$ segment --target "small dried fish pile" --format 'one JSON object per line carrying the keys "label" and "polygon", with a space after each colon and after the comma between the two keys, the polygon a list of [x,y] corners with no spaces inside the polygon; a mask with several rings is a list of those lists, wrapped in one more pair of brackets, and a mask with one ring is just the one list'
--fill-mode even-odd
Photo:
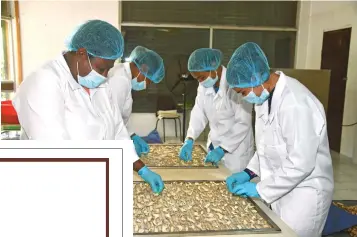
{"label": "small dried fish pile", "polygon": [[[334,202],[333,204],[341,208],[354,215],[357,215],[357,205],[355,206],[347,206],[343,204],[338,202]],[[346,231],[348,232],[350,236],[355,237],[357,237],[357,226],[354,226],[350,228]]]}
{"label": "small dried fish pile", "polygon": [[227,191],[225,182],[183,182],[169,182],[165,183],[165,188],[162,194],[158,196],[153,195],[149,185],[143,182],[138,183],[134,183],[134,219],[133,223],[134,233],[143,233],[148,234],[152,233],[173,232],[212,231],[229,231],[259,229],[267,229],[272,228],[257,211],[256,209],[247,199],[232,195]]}
{"label": "small dried fish pile", "polygon": [[206,154],[205,150],[199,145],[195,145],[192,154],[192,162],[186,162],[182,161],[179,157],[179,153],[181,146],[179,145],[154,145],[150,147],[150,153],[146,156],[141,157],[141,160],[149,167],[211,167],[214,165],[210,164],[205,164],[204,161]]}

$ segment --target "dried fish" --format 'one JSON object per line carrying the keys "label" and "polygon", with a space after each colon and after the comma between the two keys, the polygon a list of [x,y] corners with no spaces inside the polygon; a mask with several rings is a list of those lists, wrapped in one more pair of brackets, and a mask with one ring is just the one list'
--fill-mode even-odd
{"label": "dried fish", "polygon": [[182,161],[179,157],[179,153],[181,146],[172,144],[170,145],[154,145],[150,146],[150,153],[146,156],[139,158],[149,167],[210,167],[214,166],[210,163],[204,163],[205,156],[207,155],[206,151],[199,145],[194,145],[192,156],[192,161],[188,162]]}
{"label": "dried fish", "polygon": [[213,211],[217,212],[222,213],[222,210],[221,210],[217,208],[212,208]]}
{"label": "dried fish", "polygon": [[[227,190],[225,182],[190,182],[178,181],[176,182],[166,182],[164,192],[158,197],[153,196],[150,186],[147,183],[141,182],[134,183],[134,219],[133,223],[134,227],[134,233],[160,233],[198,231],[226,231],[240,229],[268,229],[273,227],[258,213],[255,207],[247,199],[236,196],[232,196]],[[202,190],[210,190],[206,192]]]}
{"label": "dried fish", "polygon": [[187,216],[187,220],[193,223],[195,223],[195,221],[188,217]]}

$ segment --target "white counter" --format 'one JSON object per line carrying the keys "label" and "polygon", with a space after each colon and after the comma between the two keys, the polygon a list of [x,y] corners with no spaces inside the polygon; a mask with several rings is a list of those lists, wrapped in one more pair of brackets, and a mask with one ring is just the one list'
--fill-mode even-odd
{"label": "white counter", "polygon": [[[168,169],[158,168],[156,169],[152,168],[152,170],[160,174],[164,181],[173,180],[225,180],[230,173],[227,169],[223,167],[212,169]],[[262,237],[298,237],[279,217],[262,202],[259,200],[253,200],[270,219],[281,229],[281,233],[264,234],[260,233],[254,234],[244,234],[245,237],[261,236]],[[185,237],[193,236],[197,237],[212,236],[212,234],[204,235],[206,234],[196,235],[184,234]],[[161,235],[144,235],[147,237],[166,237],[171,235],[159,234]],[[140,177],[134,172],[134,181],[142,181]],[[222,237],[235,236],[228,233],[225,235],[213,235],[216,237]],[[138,234],[133,236],[139,236]]]}

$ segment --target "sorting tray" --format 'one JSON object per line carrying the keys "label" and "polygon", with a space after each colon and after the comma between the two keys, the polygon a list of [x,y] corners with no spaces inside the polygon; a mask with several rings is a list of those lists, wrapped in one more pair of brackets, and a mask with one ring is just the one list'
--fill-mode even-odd
{"label": "sorting tray", "polygon": [[153,194],[149,185],[141,181],[134,182],[133,229],[134,235],[154,235],[177,236],[190,235],[188,236],[201,235],[237,235],[251,233],[278,233],[282,230],[249,198],[244,198],[232,195],[227,189],[225,181],[165,181],[165,188],[159,196]]}
{"label": "sorting tray", "polygon": [[219,168],[211,163],[204,164],[204,160],[207,154],[206,150],[200,145],[194,145],[192,156],[192,161],[186,162],[180,159],[179,156],[180,148],[183,146],[179,144],[169,144],[165,145],[157,144],[150,144],[150,151],[147,156],[142,156],[140,159],[144,162],[146,166],[156,168]]}

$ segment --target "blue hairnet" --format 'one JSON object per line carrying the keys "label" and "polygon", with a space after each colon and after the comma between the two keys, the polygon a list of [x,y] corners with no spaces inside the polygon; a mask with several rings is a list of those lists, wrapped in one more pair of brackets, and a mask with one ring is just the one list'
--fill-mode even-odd
{"label": "blue hairnet", "polygon": [[230,87],[243,88],[257,87],[267,81],[269,77],[270,73],[270,68],[266,57],[264,53],[260,47],[256,43],[249,42],[242,45],[236,49],[231,58],[227,66],[227,70],[226,75],[227,81]]}
{"label": "blue hairnet", "polygon": [[67,46],[69,51],[76,51],[81,48],[85,48],[90,55],[104,59],[115,60],[122,57],[124,49],[124,40],[122,35],[120,31],[112,25],[104,21],[98,20],[90,20],[83,24],[75,30],[69,41]]}
{"label": "blue hairnet", "polygon": [[216,70],[221,64],[223,55],[221,51],[216,49],[206,48],[202,48],[194,51],[190,56],[188,62],[188,70],[191,72],[195,72],[212,71]]}
{"label": "blue hairnet", "polygon": [[164,77],[165,76],[165,72],[163,60],[157,53],[153,51],[141,46],[137,46],[131,53],[130,58],[129,56],[129,61],[135,63],[135,64],[143,75],[155,83],[159,83]]}

